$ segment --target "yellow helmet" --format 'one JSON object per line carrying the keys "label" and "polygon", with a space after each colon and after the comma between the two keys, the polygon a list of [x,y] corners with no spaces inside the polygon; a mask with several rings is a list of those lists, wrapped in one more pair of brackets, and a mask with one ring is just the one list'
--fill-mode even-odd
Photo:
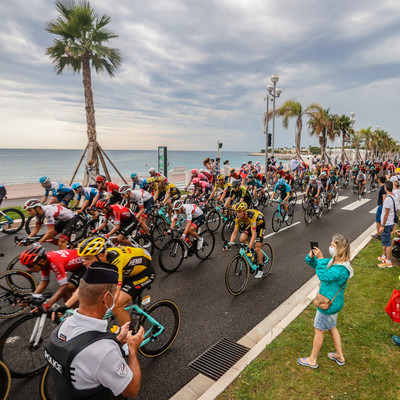
{"label": "yellow helmet", "polygon": [[217,176],[217,180],[224,180],[225,178],[226,177],[222,174],[220,174]]}
{"label": "yellow helmet", "polygon": [[234,206],[234,210],[237,211],[245,211],[249,208],[248,207],[247,203],[243,201],[243,202],[236,203]]}
{"label": "yellow helmet", "polygon": [[396,174],[400,174],[400,168],[396,168],[395,171]]}
{"label": "yellow helmet", "polygon": [[105,239],[100,237],[96,237],[94,238],[88,238],[84,240],[79,244],[77,253],[79,257],[86,256],[91,256],[96,255],[104,251],[105,249]]}
{"label": "yellow helmet", "polygon": [[154,177],[150,177],[147,179],[147,183],[150,184],[154,183],[155,182],[155,178]]}

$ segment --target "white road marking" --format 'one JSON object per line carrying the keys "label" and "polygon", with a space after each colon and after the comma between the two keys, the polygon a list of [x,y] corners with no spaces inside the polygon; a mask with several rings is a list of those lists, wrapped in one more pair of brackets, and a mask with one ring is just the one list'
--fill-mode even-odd
{"label": "white road marking", "polygon": [[289,226],[285,227],[281,229],[277,232],[272,232],[272,233],[265,236],[264,235],[264,239],[270,237],[274,235],[290,228],[301,223],[301,221],[297,221],[299,222],[296,222]]}
{"label": "white road marking", "polygon": [[356,200],[355,202],[351,203],[348,205],[340,209],[350,211],[354,210],[370,201],[372,199],[363,199],[361,200]]}
{"label": "white road marking", "polygon": [[339,196],[338,199],[337,203],[338,202],[339,202],[348,198],[350,196]]}
{"label": "white road marking", "polygon": [[369,212],[369,213],[373,214],[377,214],[376,213],[378,206],[376,207]]}

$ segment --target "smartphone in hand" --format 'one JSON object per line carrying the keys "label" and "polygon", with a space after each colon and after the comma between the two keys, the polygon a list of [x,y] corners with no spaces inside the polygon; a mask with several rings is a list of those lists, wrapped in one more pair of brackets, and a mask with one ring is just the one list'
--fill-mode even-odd
{"label": "smartphone in hand", "polygon": [[132,313],[131,318],[130,327],[129,325],[129,330],[132,331],[132,335],[134,335],[138,333],[140,326],[140,321],[141,315],[134,313]]}
{"label": "smartphone in hand", "polygon": [[317,247],[318,249],[318,242],[312,241],[310,241],[311,251],[315,250],[314,249],[314,247]]}

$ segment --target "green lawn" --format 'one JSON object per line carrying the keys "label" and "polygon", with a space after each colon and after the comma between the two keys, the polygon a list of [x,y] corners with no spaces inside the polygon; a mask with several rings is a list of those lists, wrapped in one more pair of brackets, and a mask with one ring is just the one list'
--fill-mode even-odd
{"label": "green lawn", "polygon": [[374,240],[351,262],[356,274],[348,283],[345,294],[345,306],[339,314],[337,327],[341,335],[346,365],[341,367],[327,358],[327,353],[335,350],[330,336],[327,332],[318,360],[319,368],[315,370],[297,365],[297,358],[310,355],[314,333],[313,322],[316,309],[312,304],[294,321],[286,328],[284,332],[267,347],[260,356],[245,369],[240,376],[218,399],[280,399],[285,400],[294,399],[334,399],[339,400],[356,399],[391,400],[400,399],[400,381],[399,377],[400,357],[400,347],[393,345],[391,338],[393,334],[400,335],[400,325],[393,322],[384,310],[393,290],[399,288],[399,269],[396,265],[391,269],[379,270],[376,257],[381,254],[381,245],[379,241]]}
{"label": "green lawn", "polygon": [[[25,216],[27,219],[29,215],[28,215],[27,211],[22,208],[22,206],[13,206],[11,207],[4,207],[0,208],[2,210],[10,208],[17,209],[22,212]],[[13,213],[7,214],[12,218],[18,217],[19,216],[15,213]]]}

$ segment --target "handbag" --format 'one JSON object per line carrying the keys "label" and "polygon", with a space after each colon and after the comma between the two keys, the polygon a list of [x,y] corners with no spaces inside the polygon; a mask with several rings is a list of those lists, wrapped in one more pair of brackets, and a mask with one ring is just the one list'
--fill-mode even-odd
{"label": "handbag", "polygon": [[341,286],[339,290],[331,300],[318,292],[315,298],[314,299],[314,305],[323,310],[328,310],[332,304],[334,300],[344,286],[346,282],[344,282],[342,286]]}
{"label": "handbag", "polygon": [[385,310],[390,317],[394,322],[396,322],[400,323],[400,290],[398,290],[394,289],[388,303],[387,304],[385,308]]}

